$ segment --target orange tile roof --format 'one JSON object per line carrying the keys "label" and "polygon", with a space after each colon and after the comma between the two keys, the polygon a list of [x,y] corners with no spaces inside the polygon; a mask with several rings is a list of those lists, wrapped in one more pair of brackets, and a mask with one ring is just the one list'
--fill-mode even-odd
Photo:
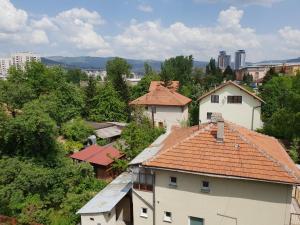
{"label": "orange tile roof", "polygon": [[220,85],[214,89],[204,94],[198,98],[198,101],[201,100],[206,97],[209,96],[209,95],[214,93],[219,90],[228,85],[233,85],[240,89],[241,90],[252,96],[258,100],[264,103],[264,101],[259,97],[253,93],[252,93],[243,87],[230,80],[228,81],[227,82]]}
{"label": "orange tile roof", "polygon": [[[149,88],[149,92],[153,91],[155,89],[160,86],[163,86],[163,81],[151,81]],[[172,91],[177,91],[179,88],[179,81],[172,81],[172,82],[167,88],[171,90]]]}
{"label": "orange tile roof", "polygon": [[234,177],[242,179],[259,180],[283,183],[300,183],[300,174],[299,170],[290,158],[281,144],[275,138],[258,133],[226,121],[224,129],[224,141],[219,143],[216,139],[217,125],[212,123],[201,124],[198,130],[198,126],[187,128],[181,128],[173,130],[164,143],[164,145],[158,154],[148,161],[144,162],[143,165],[150,167],[165,169],[169,169],[211,175]]}
{"label": "orange tile roof", "polygon": [[155,105],[176,106],[184,106],[191,102],[191,99],[184,96],[176,92],[172,91],[165,87],[161,86],[157,86],[155,89],[148,93],[136,99],[129,103],[131,105]]}

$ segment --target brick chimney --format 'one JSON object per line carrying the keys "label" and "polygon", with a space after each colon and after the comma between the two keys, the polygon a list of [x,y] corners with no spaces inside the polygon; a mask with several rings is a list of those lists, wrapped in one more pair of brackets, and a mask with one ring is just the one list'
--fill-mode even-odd
{"label": "brick chimney", "polygon": [[224,138],[224,120],[221,113],[212,113],[211,119],[211,123],[212,122],[217,124],[217,136],[216,134],[217,141],[222,142],[223,142]]}

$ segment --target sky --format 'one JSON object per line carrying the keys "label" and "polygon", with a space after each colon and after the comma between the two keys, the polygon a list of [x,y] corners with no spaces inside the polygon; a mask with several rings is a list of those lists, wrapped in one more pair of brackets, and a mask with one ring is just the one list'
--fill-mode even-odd
{"label": "sky", "polygon": [[4,57],[18,51],[30,51],[38,53],[44,56],[117,56],[135,59],[152,59],[161,60],[178,55],[193,55],[196,60],[208,61],[212,57],[216,58],[220,50],[224,50],[233,56],[234,52],[239,49],[246,49],[246,61],[252,62],[275,59],[286,59],[300,57],[300,0],[144,0],[22,0],[0,0],[0,56]]}

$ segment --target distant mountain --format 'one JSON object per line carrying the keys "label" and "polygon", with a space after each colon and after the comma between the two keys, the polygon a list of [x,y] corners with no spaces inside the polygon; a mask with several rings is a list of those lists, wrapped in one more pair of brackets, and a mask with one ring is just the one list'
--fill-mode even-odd
{"label": "distant mountain", "polygon": [[267,60],[258,62],[257,64],[261,64],[272,63],[300,63],[300,57],[292,59],[278,60]]}
{"label": "distant mountain", "polygon": [[[106,65],[107,61],[112,59],[114,57],[92,57],[88,56],[74,57],[52,56],[48,57],[44,57],[42,58],[42,62],[47,65],[59,65],[68,68],[94,69],[99,69],[104,70]],[[147,62],[154,70],[158,71],[160,70],[162,61],[152,60],[144,60],[126,59],[128,63],[132,66],[132,71],[136,73],[143,73],[144,71],[144,63]],[[194,61],[194,66],[197,67],[205,67],[206,63],[208,62],[198,61]]]}

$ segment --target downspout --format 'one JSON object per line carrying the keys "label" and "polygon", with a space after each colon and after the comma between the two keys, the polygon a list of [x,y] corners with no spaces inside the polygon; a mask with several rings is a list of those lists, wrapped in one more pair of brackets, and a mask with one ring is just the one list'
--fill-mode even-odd
{"label": "downspout", "polygon": [[155,204],[155,200],[156,202],[155,195],[155,173],[152,169],[153,173],[153,225],[157,224],[156,223],[156,218],[155,207],[156,209]]}
{"label": "downspout", "polygon": [[251,130],[253,130],[254,120],[254,110],[261,107],[261,105],[253,107],[252,111],[252,115],[251,126]]}

